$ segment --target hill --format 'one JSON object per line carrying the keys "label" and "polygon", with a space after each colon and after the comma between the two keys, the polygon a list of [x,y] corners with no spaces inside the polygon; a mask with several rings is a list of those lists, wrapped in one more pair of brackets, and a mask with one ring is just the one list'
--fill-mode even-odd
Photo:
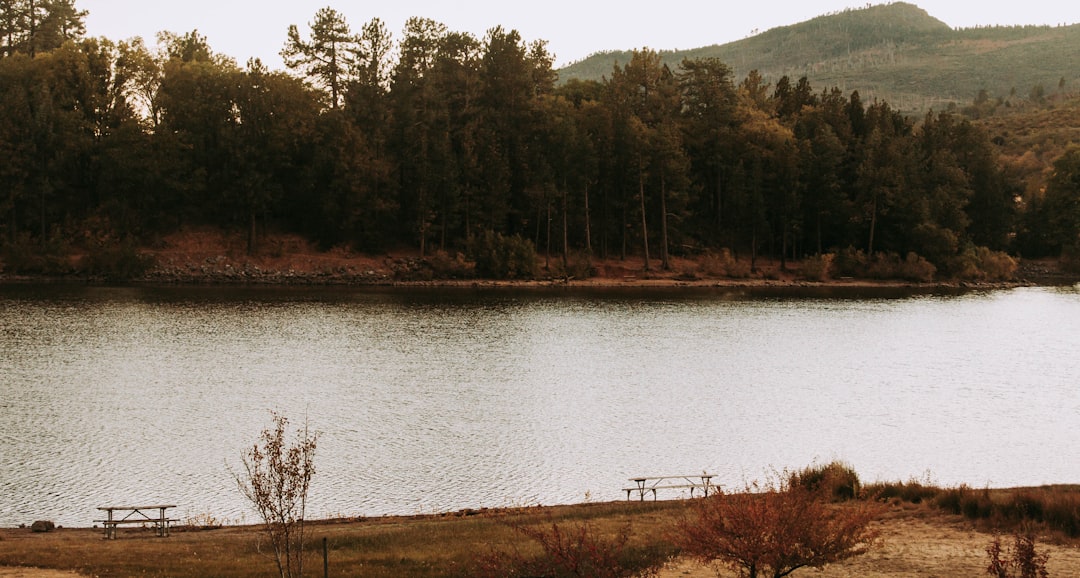
{"label": "hill", "polygon": [[[878,98],[907,113],[919,113],[929,109],[942,110],[951,104],[964,105],[973,102],[981,90],[992,98],[1019,100],[1074,89],[1080,82],[1080,70],[1074,65],[1080,58],[1080,26],[1025,26],[954,29],[915,5],[899,2],[823,15],[805,22],[777,28],[735,42],[689,50],[661,52],[662,60],[674,69],[684,58],[717,57],[733,68],[737,80],[756,68],[768,82],[786,75],[795,80],[805,75],[817,91],[839,86],[846,94],[857,89],[865,102]],[[614,51],[597,54],[559,70],[560,79],[598,80],[611,73],[613,66],[629,61],[630,51]]]}

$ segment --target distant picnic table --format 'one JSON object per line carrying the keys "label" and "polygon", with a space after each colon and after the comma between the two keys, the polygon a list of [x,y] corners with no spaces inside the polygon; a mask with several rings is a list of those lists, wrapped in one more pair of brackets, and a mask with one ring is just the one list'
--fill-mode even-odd
{"label": "distant picnic table", "polygon": [[629,478],[629,480],[635,483],[634,487],[622,488],[627,494],[628,501],[634,492],[638,493],[640,501],[644,501],[645,495],[651,492],[655,501],[657,497],[657,491],[664,489],[689,489],[692,498],[694,491],[700,489],[707,498],[711,489],[715,488],[711,481],[713,474],[703,473],[690,475],[673,475]]}
{"label": "distant picnic table", "polygon": [[[175,508],[175,505],[151,505],[147,506],[103,506],[96,509],[106,512],[106,518],[101,520],[94,520],[95,523],[103,523],[106,539],[115,539],[117,525],[132,524],[153,525],[159,537],[168,537],[170,525],[178,520],[167,518],[166,511],[171,508]],[[121,512],[123,516],[117,517]]]}

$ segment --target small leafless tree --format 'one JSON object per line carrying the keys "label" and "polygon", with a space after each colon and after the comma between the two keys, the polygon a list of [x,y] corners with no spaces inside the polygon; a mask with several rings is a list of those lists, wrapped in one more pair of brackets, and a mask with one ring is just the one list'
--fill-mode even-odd
{"label": "small leafless tree", "polygon": [[987,574],[996,578],[1047,578],[1049,574],[1046,567],[1049,557],[1047,553],[1037,553],[1036,548],[1036,541],[1033,532],[1016,533],[1011,551],[1007,551],[1002,545],[1000,536],[995,535],[994,539],[986,549],[990,562],[987,568]]}
{"label": "small leafless tree", "polygon": [[878,507],[868,503],[837,505],[827,503],[821,495],[800,485],[794,486],[784,480],[763,485],[749,484],[739,493],[721,493],[695,501],[689,516],[680,521],[676,528],[674,539],[687,554],[704,563],[720,562],[748,578],[763,576],[782,578],[803,567],[820,568],[864,553],[878,541],[878,532],[869,526],[878,514]]}
{"label": "small leafless tree", "polygon": [[286,434],[289,422],[285,416],[273,412],[273,426],[262,431],[258,442],[242,454],[243,472],[234,475],[241,493],[249,500],[260,514],[272,546],[281,578],[300,578],[303,574],[303,552],[306,503],[310,482],[315,472],[314,459],[318,434],[309,431],[307,423],[298,431],[292,445],[287,445]]}

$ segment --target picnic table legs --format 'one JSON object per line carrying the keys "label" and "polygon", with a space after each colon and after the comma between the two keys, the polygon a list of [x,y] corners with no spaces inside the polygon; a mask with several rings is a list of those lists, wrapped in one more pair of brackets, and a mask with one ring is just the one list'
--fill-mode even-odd
{"label": "picnic table legs", "polygon": [[113,510],[109,509],[107,512],[107,520],[104,525],[105,525],[105,529],[106,539],[115,539],[116,525],[113,521]]}
{"label": "picnic table legs", "polygon": [[165,514],[166,508],[162,507],[163,508],[159,508],[160,514],[158,524],[158,537],[169,537],[169,522]]}

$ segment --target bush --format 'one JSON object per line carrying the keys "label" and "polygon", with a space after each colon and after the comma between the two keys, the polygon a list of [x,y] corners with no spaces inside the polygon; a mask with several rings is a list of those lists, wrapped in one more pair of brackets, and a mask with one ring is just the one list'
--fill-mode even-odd
{"label": "bush", "polygon": [[802,262],[801,267],[801,273],[804,278],[813,281],[823,281],[828,280],[831,276],[832,264],[836,256],[831,253],[827,253],[805,258]]}
{"label": "bush", "polygon": [[966,280],[995,282],[993,281],[1008,281],[1013,279],[1018,266],[1016,260],[1004,252],[997,252],[984,247],[970,247],[950,262],[949,269],[956,278]]}
{"label": "bush", "polygon": [[915,504],[919,504],[936,498],[941,493],[939,488],[916,481],[905,482],[895,482],[877,483],[863,487],[863,494],[881,501],[888,501],[896,499]]}
{"label": "bush", "polygon": [[959,239],[954,231],[948,228],[943,228],[934,224],[922,223],[915,227],[911,233],[912,247],[916,249],[919,254],[925,256],[936,266],[945,266],[952,257],[956,255],[959,248]]}
{"label": "bush", "polygon": [[937,505],[948,512],[961,515],[973,520],[992,520],[996,525],[1017,527],[1032,523],[1044,524],[1046,528],[1060,532],[1071,538],[1080,537],[1080,494],[1057,491],[1049,493],[1042,493],[1037,490],[1024,490],[1013,494],[1007,498],[1000,497],[995,502],[988,488],[977,492],[964,484],[956,488],[941,491],[936,500]]}
{"label": "bush", "polygon": [[465,256],[460,253],[456,253],[452,258],[447,252],[439,250],[433,255],[427,258],[427,263],[431,270],[434,278],[443,279],[465,279],[471,277],[474,272],[474,267],[466,261]]}
{"label": "bush", "polygon": [[596,275],[596,270],[588,253],[584,252],[572,252],[567,259],[567,265],[564,267],[561,259],[554,263],[550,272],[553,277],[558,277],[568,279],[575,279],[579,280],[588,279]]}
{"label": "bush", "polygon": [[1075,274],[1080,274],[1080,244],[1074,244],[1063,247],[1060,258],[1060,264],[1063,271]]}
{"label": "bush", "polygon": [[1042,514],[1047,527],[1062,532],[1070,538],[1080,538],[1080,497],[1075,495],[1062,496],[1051,500],[1042,506]]}
{"label": "bush", "polygon": [[815,465],[809,466],[798,472],[792,473],[789,477],[789,485],[794,486],[800,486],[809,491],[835,502],[847,501],[860,496],[860,480],[854,469],[849,465],[839,461],[834,461],[825,465]]}
{"label": "bush", "polygon": [[561,525],[549,516],[545,525],[537,526],[515,523],[510,525],[516,532],[533,540],[540,548],[540,555],[527,556],[518,551],[509,552],[497,551],[478,559],[470,575],[480,577],[501,578],[509,576],[531,576],[551,578],[576,577],[603,578],[626,578],[654,575],[657,569],[671,556],[664,548],[636,548],[629,546],[631,530],[629,523],[620,528],[615,536],[604,536],[588,521]]}
{"label": "bush", "polygon": [[919,282],[929,282],[933,280],[938,268],[922,257],[910,251],[904,260],[900,265],[897,276],[902,279]]}
{"label": "bush", "polygon": [[517,235],[507,236],[487,230],[483,235],[476,237],[470,242],[469,256],[475,263],[476,273],[480,278],[497,279],[532,279],[536,277],[539,268],[535,249],[532,242]]}
{"label": "bush", "polygon": [[835,253],[832,265],[834,275],[841,277],[861,277],[865,276],[868,269],[869,260],[863,251],[849,247]]}
{"label": "bush", "polygon": [[3,259],[5,270],[10,273],[32,275],[43,275],[50,276],[71,274],[73,271],[68,258],[70,248],[63,236],[55,232],[50,238],[43,243],[34,239],[28,234],[20,234],[13,243],[5,244],[0,255]]}
{"label": "bush", "polygon": [[833,260],[833,268],[835,275],[843,277],[864,277],[873,279],[886,280],[898,279],[916,282],[932,282],[937,272],[937,267],[924,258],[913,252],[909,252],[903,260],[895,253],[875,253],[872,257],[868,257],[863,251],[849,248],[837,252]]}
{"label": "bush", "polygon": [[704,254],[698,266],[698,272],[705,276],[712,277],[747,278],[751,273],[751,268],[748,262],[735,259],[730,250],[725,248],[717,252],[710,251]]}
{"label": "bush", "polygon": [[975,491],[964,483],[956,488],[946,489],[937,497],[937,506],[953,514],[962,515],[970,519],[987,519],[992,515],[994,508],[990,495],[989,489],[984,489],[980,491]]}
{"label": "bush", "polygon": [[143,277],[154,266],[154,259],[139,252],[138,248],[134,242],[116,242],[94,247],[82,261],[82,269],[88,276],[99,277],[112,281],[123,281]]}
{"label": "bush", "polygon": [[877,505],[867,502],[838,506],[828,504],[816,493],[801,485],[794,485],[783,479],[779,484],[771,483],[764,486],[747,485],[743,492],[736,494],[720,493],[692,502],[692,516],[678,522],[674,538],[685,553],[705,563],[717,561],[750,578],[756,578],[759,572],[774,576],[784,576],[801,567],[820,568],[864,553],[877,543],[879,533],[869,526],[880,510]]}

